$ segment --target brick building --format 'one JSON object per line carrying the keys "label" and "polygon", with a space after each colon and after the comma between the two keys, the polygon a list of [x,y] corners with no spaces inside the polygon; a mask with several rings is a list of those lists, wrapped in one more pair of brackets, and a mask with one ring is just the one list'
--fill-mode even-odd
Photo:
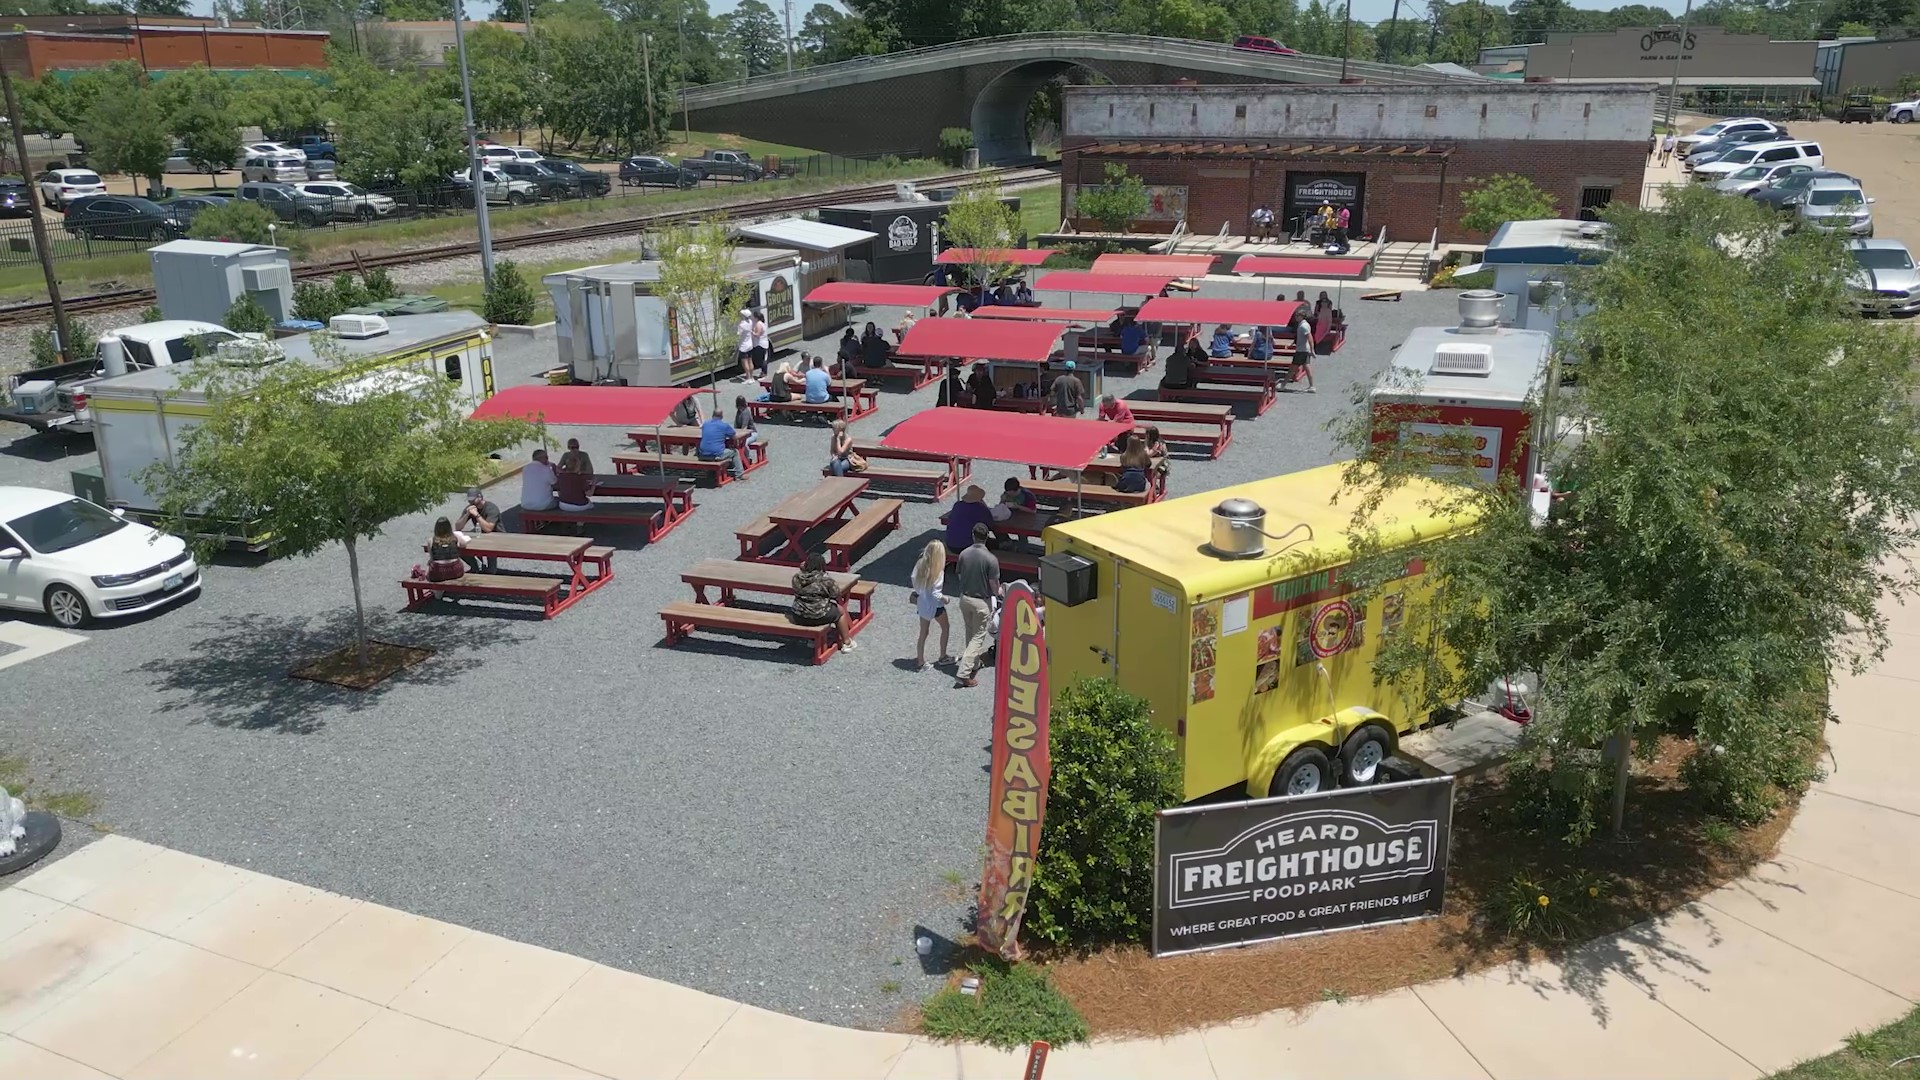
{"label": "brick building", "polygon": [[323,68],[326,63],[324,49],[329,37],[325,31],[277,30],[240,22],[224,26],[214,19],[110,15],[83,16],[33,16],[8,19],[0,39],[0,61],[14,77],[38,78],[52,72],[68,72],[100,67],[121,60],[133,61],[149,71],[179,70],[198,64],[216,69],[245,71],[260,67],[288,70]]}
{"label": "brick building", "polygon": [[1245,232],[1252,209],[1266,203],[1289,230],[1298,216],[1327,201],[1350,208],[1356,236],[1386,232],[1388,241],[1425,241],[1437,231],[1440,242],[1485,240],[1459,226],[1465,181],[1501,172],[1525,175],[1552,195],[1567,216],[1615,201],[1639,204],[1653,114],[1653,87],[1642,85],[1564,85],[1525,83],[1467,83],[1394,87],[1277,85],[1069,86],[1063,103],[1063,202],[1071,218],[1076,188],[1100,184],[1107,163],[1120,164],[1147,183],[1153,200],[1148,217],[1134,224],[1137,231],[1171,231],[1180,220],[1195,233]]}

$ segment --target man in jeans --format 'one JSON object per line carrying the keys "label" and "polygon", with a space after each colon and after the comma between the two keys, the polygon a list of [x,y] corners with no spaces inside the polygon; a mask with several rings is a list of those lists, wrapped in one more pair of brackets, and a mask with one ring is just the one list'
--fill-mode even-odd
{"label": "man in jeans", "polygon": [[993,600],[1002,594],[999,563],[987,545],[991,535],[991,528],[983,523],[973,525],[972,544],[959,553],[956,566],[957,596],[963,622],[965,644],[958,664],[954,686],[960,688],[977,686],[976,675],[992,642],[990,631]]}
{"label": "man in jeans", "polygon": [[702,461],[723,461],[732,477],[737,480],[744,477],[744,465],[739,455],[730,444],[736,433],[735,428],[725,420],[721,412],[717,408],[711,418],[702,424],[696,455]]}

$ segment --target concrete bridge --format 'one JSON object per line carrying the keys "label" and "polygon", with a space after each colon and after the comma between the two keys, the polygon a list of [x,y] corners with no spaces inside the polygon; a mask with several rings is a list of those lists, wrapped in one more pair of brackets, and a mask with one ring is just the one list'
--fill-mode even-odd
{"label": "concrete bridge", "polygon": [[[1203,83],[1339,83],[1343,64],[1338,57],[1268,54],[1191,40],[1090,33],[1040,33],[980,39],[692,88],[683,97],[692,127],[847,154],[937,151],[942,128],[970,127],[984,163],[1028,157],[1027,108],[1034,93],[1061,73],[1078,67],[1116,85],[1165,84],[1184,78]],[[1436,84],[1463,78],[1421,68],[1356,61],[1347,64],[1347,78],[1373,84]]]}

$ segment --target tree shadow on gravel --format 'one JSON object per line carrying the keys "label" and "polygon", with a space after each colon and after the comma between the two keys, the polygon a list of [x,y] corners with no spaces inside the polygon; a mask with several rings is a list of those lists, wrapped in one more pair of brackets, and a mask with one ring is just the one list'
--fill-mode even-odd
{"label": "tree shadow on gravel", "polygon": [[522,639],[497,620],[420,619],[409,613],[369,611],[368,637],[435,651],[431,660],[400,672],[369,690],[353,690],[289,676],[294,668],[353,641],[354,627],[350,610],[333,615],[308,618],[253,615],[223,617],[192,628],[205,633],[172,656],[147,662],[137,670],[155,677],[156,714],[184,714],[188,723],[306,735],[321,731],[331,714],[351,714],[380,707],[390,689],[408,685],[451,683]]}

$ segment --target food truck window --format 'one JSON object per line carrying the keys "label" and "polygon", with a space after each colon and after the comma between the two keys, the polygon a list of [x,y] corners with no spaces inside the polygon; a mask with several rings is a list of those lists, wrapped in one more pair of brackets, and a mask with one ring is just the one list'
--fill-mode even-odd
{"label": "food truck window", "polygon": [[447,355],[443,360],[445,375],[448,380],[457,382],[462,380],[462,366],[460,354],[456,353]]}

